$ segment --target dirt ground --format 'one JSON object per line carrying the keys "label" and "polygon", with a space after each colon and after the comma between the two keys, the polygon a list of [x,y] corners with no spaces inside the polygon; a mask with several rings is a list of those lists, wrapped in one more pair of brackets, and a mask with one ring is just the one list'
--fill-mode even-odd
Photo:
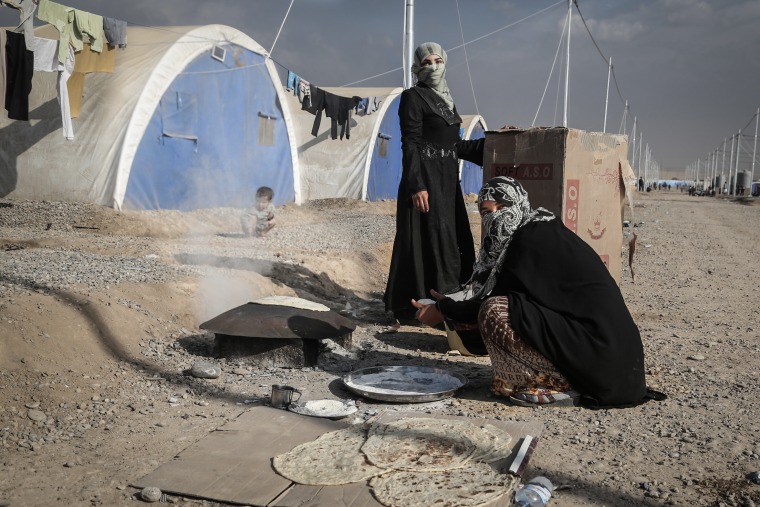
{"label": "dirt ground", "polygon": [[[392,231],[375,235],[379,241],[321,252],[276,240],[297,224],[339,229],[335,206],[348,206],[392,228],[393,202],[288,207],[272,238],[259,242],[273,249],[264,269],[215,267],[227,284],[229,298],[202,299],[208,277],[188,275],[163,283],[118,283],[103,287],[73,287],[55,290],[14,285],[6,275],[0,307],[0,506],[127,505],[137,501],[132,483],[255,404],[266,403],[271,384],[285,382],[304,390],[303,399],[349,397],[337,380],[349,369],[378,364],[416,364],[441,366],[465,374],[471,382],[453,398],[418,409],[435,412],[512,420],[540,420],[545,428],[525,476],[547,475],[558,488],[550,505],[562,506],[717,505],[751,506],[760,501],[760,487],[748,479],[760,466],[759,318],[760,298],[760,207],[751,199],[692,197],[676,191],[636,194],[633,208],[626,209],[627,239],[634,230],[638,238],[634,259],[635,283],[627,264],[627,247],[620,254],[625,266],[621,288],[644,341],[649,386],[667,393],[670,399],[624,410],[516,407],[489,394],[489,359],[449,355],[444,333],[429,328],[404,326],[394,333],[381,301],[390,254]],[[294,295],[322,302],[356,322],[354,357],[340,357],[321,368],[252,367],[243,361],[215,357],[212,337],[198,328],[201,322],[235,306],[233,288],[242,286],[244,297],[275,294]],[[234,216],[170,212],[122,213],[94,207],[85,228],[72,229],[72,234],[32,239],[20,229],[0,239],[0,256],[37,249],[82,251],[104,255],[157,256],[169,264],[183,264],[206,238],[213,238],[234,229]],[[217,362],[224,372],[217,380],[196,379],[183,373],[196,359]],[[384,403],[361,400],[359,413],[368,414],[384,409]],[[211,504],[197,499],[171,496],[166,500],[179,505]]]}

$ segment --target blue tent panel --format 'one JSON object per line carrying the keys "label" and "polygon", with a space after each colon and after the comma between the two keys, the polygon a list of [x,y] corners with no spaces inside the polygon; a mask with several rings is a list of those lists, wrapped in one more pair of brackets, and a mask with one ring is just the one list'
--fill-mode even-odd
{"label": "blue tent panel", "polygon": [[401,135],[398,114],[399,99],[397,95],[388,106],[380,125],[379,133],[375,141],[367,184],[367,200],[372,201],[397,198],[398,188],[402,172]]}
{"label": "blue tent panel", "polygon": [[[482,167],[464,160],[462,168],[461,183],[462,190],[464,194],[474,193],[477,194],[483,185],[483,172]],[[472,130],[468,139],[475,140],[485,137],[485,133],[481,123],[479,121]]]}
{"label": "blue tent panel", "polygon": [[164,94],[141,140],[131,170],[124,200],[125,206],[137,209],[170,209],[187,210],[212,207],[248,207],[254,203],[256,189],[262,185],[274,189],[276,205],[295,201],[293,165],[283,112],[273,83],[261,55],[235,45],[227,45],[224,60],[220,62],[208,53],[200,55],[177,76]]}

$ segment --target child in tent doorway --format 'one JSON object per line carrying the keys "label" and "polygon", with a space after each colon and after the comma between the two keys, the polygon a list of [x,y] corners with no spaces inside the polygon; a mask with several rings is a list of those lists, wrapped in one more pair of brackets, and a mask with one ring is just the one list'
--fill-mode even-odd
{"label": "child in tent doorway", "polygon": [[265,236],[276,224],[274,213],[275,209],[272,201],[274,196],[274,192],[271,188],[263,186],[257,189],[255,206],[245,211],[241,217],[241,224],[244,236],[248,237],[252,236],[259,237]]}

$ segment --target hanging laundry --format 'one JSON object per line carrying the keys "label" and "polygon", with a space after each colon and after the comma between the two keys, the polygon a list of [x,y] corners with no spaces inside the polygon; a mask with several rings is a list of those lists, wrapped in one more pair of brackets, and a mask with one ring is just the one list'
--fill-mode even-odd
{"label": "hanging laundry", "polygon": [[308,103],[310,108],[311,105],[310,88],[310,83],[304,79],[300,79],[298,90],[298,98],[302,105],[305,99]]}
{"label": "hanging laundry", "polygon": [[74,140],[74,131],[71,116],[70,106],[67,83],[74,69],[75,63],[74,48],[68,45],[69,55],[64,65],[58,62],[58,49],[59,41],[41,38],[37,38],[35,45],[36,49],[34,53],[34,70],[46,72],[58,72],[58,77],[56,89],[61,111],[63,136],[68,140]]}
{"label": "hanging laundry", "polygon": [[[105,38],[103,16],[75,9],[75,22],[76,28],[81,34],[85,34],[89,36],[90,40],[91,49],[96,52],[102,51]],[[75,45],[75,50],[80,49]]]}
{"label": "hanging laundry", "polygon": [[20,22],[18,26],[11,30],[16,33],[23,33],[28,35],[25,40],[27,50],[31,51],[35,51],[34,42],[35,42],[33,21],[35,12],[37,8],[37,2],[34,0],[0,0],[0,5],[5,5],[20,11]]}
{"label": "hanging laundry", "polygon": [[377,97],[369,97],[367,106],[365,114],[369,115],[375,112],[379,106],[381,101],[382,100]]}
{"label": "hanging laundry", "polygon": [[83,43],[83,50],[75,54],[75,64],[72,74],[67,83],[71,112],[71,116],[75,118],[79,116],[81,108],[82,99],[84,95],[84,86],[86,74],[96,72],[112,73],[115,68],[115,59],[116,49],[108,45],[100,52],[95,52],[88,43]]}
{"label": "hanging laundry", "polygon": [[126,48],[127,44],[127,22],[108,17],[103,17],[103,27],[106,40],[111,47],[118,47],[122,49]]}
{"label": "hanging laundry", "polygon": [[355,109],[355,113],[362,116],[371,114],[376,111],[379,104],[379,99],[376,97],[367,97],[361,99],[357,105]]}
{"label": "hanging laundry", "polygon": [[348,140],[350,137],[350,116],[351,111],[362,98],[356,96],[348,97],[339,96],[323,90],[311,84],[310,90],[311,104],[308,108],[305,101],[302,106],[302,110],[306,110],[316,115],[311,134],[317,137],[319,130],[321,121],[322,111],[325,110],[325,116],[331,119],[330,135],[333,140],[338,139],[338,126],[341,126],[340,135],[341,141],[345,135]]}
{"label": "hanging laundry", "polygon": [[355,113],[361,115],[362,115],[366,114],[366,110],[368,105],[369,99],[370,98],[365,97],[360,100],[357,104],[355,108]]}
{"label": "hanging laundry", "polygon": [[98,52],[102,51],[103,41],[105,37],[103,26],[103,20],[101,16],[78,10],[47,0],[40,0],[37,15],[40,20],[50,23],[59,31],[60,41],[58,57],[60,63],[64,63],[68,55],[67,45],[71,44],[77,52],[82,50],[84,42],[81,35],[85,34],[89,36],[92,50]]}
{"label": "hanging laundry", "polygon": [[300,77],[291,71],[288,71],[287,85],[286,87],[288,91],[292,91],[294,95],[299,96],[300,82],[301,81]]}
{"label": "hanging laundry", "polygon": [[26,48],[25,35],[21,33],[6,31],[6,42],[5,46],[6,60],[5,108],[8,112],[8,118],[15,120],[29,121],[29,95],[32,89],[32,82],[34,62],[34,53]]}
{"label": "hanging laundry", "polygon": [[325,91],[325,113],[327,117],[331,118],[331,138],[334,140],[338,138],[338,131],[337,127],[341,126],[340,135],[341,141],[344,136],[349,140],[350,134],[350,125],[351,111],[361,99],[357,96],[349,97],[339,96]]}
{"label": "hanging laundry", "polygon": [[[316,115],[324,106],[324,91],[314,85],[310,84],[308,95],[309,99],[302,102],[302,109]],[[321,116],[315,120],[315,125],[312,130],[312,134],[316,136],[316,131],[318,131]]]}

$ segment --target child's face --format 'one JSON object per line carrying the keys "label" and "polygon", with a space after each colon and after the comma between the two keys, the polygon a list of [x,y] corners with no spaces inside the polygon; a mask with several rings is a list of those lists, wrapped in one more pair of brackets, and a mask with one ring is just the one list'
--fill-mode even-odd
{"label": "child's face", "polygon": [[260,210],[264,210],[270,203],[270,199],[269,199],[265,197],[261,197],[256,199],[258,209]]}

